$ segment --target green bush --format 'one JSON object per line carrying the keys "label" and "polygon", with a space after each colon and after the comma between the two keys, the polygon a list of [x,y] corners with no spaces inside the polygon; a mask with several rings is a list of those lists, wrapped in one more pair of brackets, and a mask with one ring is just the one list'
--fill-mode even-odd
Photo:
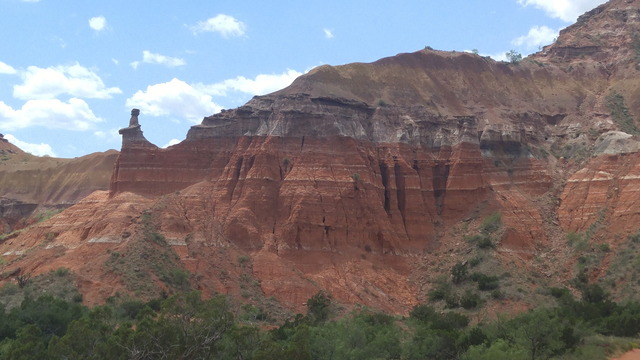
{"label": "green bush", "polygon": [[460,300],[457,294],[452,292],[451,292],[447,294],[446,295],[444,299],[446,308],[452,309],[457,308],[460,306]]}
{"label": "green bush", "polygon": [[608,300],[609,295],[605,291],[602,287],[597,284],[588,284],[581,289],[582,297],[585,302],[592,303],[600,303]]}
{"label": "green bush", "polygon": [[489,234],[493,233],[498,230],[501,226],[502,224],[501,215],[499,212],[495,212],[487,217],[483,222],[481,226],[481,231],[485,234]]}
{"label": "green bush", "polygon": [[499,278],[496,276],[489,276],[485,274],[476,272],[471,275],[471,280],[478,283],[478,289],[482,291],[487,291],[497,289],[499,286]]}
{"label": "green bush", "polygon": [[460,300],[460,304],[463,308],[468,309],[474,309],[478,307],[482,302],[482,298],[477,294],[471,291],[472,290],[467,290]]}
{"label": "green bush", "polygon": [[68,268],[61,267],[55,270],[55,274],[60,277],[64,277],[69,275],[70,271]]}
{"label": "green bush", "polygon": [[157,244],[162,245],[167,245],[166,238],[161,234],[156,232],[152,232],[149,236],[149,240],[150,240]]}
{"label": "green bush", "polygon": [[522,59],[522,54],[521,54],[514,50],[511,50],[505,54],[507,59],[510,63],[515,64],[519,63]]}
{"label": "green bush", "polygon": [[475,267],[479,265],[482,262],[483,258],[482,256],[477,256],[469,260],[469,264],[471,267]]}
{"label": "green bush", "polygon": [[17,294],[20,290],[18,285],[13,283],[8,283],[6,284],[0,288],[0,296],[11,296]]}
{"label": "green bush", "polygon": [[478,247],[481,249],[490,249],[495,248],[495,245],[490,237],[482,237],[478,243]]}
{"label": "green bush", "polygon": [[628,240],[633,243],[637,244],[640,243],[640,231],[639,231],[634,234],[628,236]]}
{"label": "green bush", "polygon": [[436,301],[445,300],[445,299],[451,292],[451,285],[443,281],[442,282],[438,282],[433,289],[429,291],[428,296],[429,300],[432,301]]}
{"label": "green bush", "polygon": [[324,291],[320,291],[307,300],[307,309],[309,317],[316,323],[322,322],[328,319],[330,307],[332,299],[330,295]]}
{"label": "green bush", "polygon": [[492,298],[497,300],[501,300],[505,298],[505,294],[501,291],[498,289],[496,289],[491,292],[491,296]]}
{"label": "green bush", "polygon": [[426,323],[432,321],[437,315],[435,309],[431,306],[424,304],[419,304],[414,307],[410,312],[410,318],[422,322]]}
{"label": "green bush", "polygon": [[469,236],[465,237],[465,240],[471,244],[475,244],[478,248],[483,249],[487,249],[494,248],[495,246],[492,239],[489,235],[475,235],[473,236]]}
{"label": "green bush", "polygon": [[237,261],[238,259],[238,263],[242,266],[244,266],[248,265],[251,259],[249,256],[245,255],[240,255],[242,256],[238,256]]}
{"label": "green bush", "polygon": [[454,265],[454,266],[451,271],[452,279],[453,283],[458,284],[466,280],[467,274],[468,272],[466,264],[464,264],[460,262],[459,262]]}
{"label": "green bush", "polygon": [[564,288],[553,287],[549,289],[550,295],[554,297],[555,298],[560,299],[566,297],[571,297],[571,294],[569,290],[565,288]]}

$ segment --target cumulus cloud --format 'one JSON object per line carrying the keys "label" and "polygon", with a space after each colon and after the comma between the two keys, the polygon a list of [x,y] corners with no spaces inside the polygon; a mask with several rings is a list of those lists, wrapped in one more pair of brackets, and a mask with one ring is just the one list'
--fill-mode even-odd
{"label": "cumulus cloud", "polygon": [[23,79],[23,84],[14,86],[13,93],[14,97],[25,100],[32,99],[49,99],[54,98],[62,94],[66,94],[76,97],[106,99],[111,98],[113,94],[119,94],[123,91],[116,87],[106,88],[101,78],[94,72],[78,64],[68,66],[60,66],[45,68],[31,66],[21,75]]}
{"label": "cumulus cloud", "polygon": [[231,91],[236,91],[252,95],[263,95],[283,88],[289,85],[298,77],[303,74],[294,70],[289,69],[281,74],[259,74],[253,79],[249,79],[243,76],[239,76],[232,79],[228,79],[218,83],[208,85],[198,84],[197,87],[203,91],[214,95],[225,96]]}
{"label": "cumulus cloud", "polygon": [[323,30],[325,37],[325,38],[330,39],[334,38],[334,35],[330,29],[324,28]]}
{"label": "cumulus cloud", "polygon": [[105,30],[107,26],[107,22],[105,17],[103,16],[96,16],[98,17],[94,17],[90,18],[88,22],[91,29],[92,29],[99,32]]}
{"label": "cumulus cloud", "polygon": [[551,17],[558,18],[566,22],[574,22],[578,16],[596,7],[597,6],[606,2],[606,0],[518,0],[518,3],[525,7],[530,5],[543,10]]}
{"label": "cumulus cloud", "polygon": [[17,71],[11,66],[1,61],[0,62],[0,74],[15,74]]}
{"label": "cumulus cloud", "polygon": [[547,45],[553,42],[558,35],[558,31],[552,29],[546,26],[533,26],[529,31],[527,35],[520,36],[512,41],[512,44],[518,46],[524,46],[529,49],[536,48],[542,45]]}
{"label": "cumulus cloud", "polygon": [[142,109],[144,113],[153,116],[174,116],[186,118],[192,121],[197,122],[202,119],[203,115],[209,115],[220,111],[223,108],[213,102],[212,96],[204,92],[200,89],[195,88],[181,80],[175,78],[168,82],[149,86],[145,91],[140,90],[125,102],[127,107],[136,107]]}
{"label": "cumulus cloud", "polygon": [[32,143],[25,142],[18,139],[11,134],[6,134],[4,137],[11,143],[24,151],[37,156],[48,156],[57,157],[50,145],[45,143],[36,144]]}
{"label": "cumulus cloud", "polygon": [[29,100],[19,109],[15,109],[0,100],[0,127],[9,130],[13,130],[37,126],[53,129],[80,130],[87,130],[94,126],[94,124],[103,120],[95,115],[84,100],[76,98],[71,98],[68,102],[64,102],[57,99],[43,99]]}
{"label": "cumulus cloud", "polygon": [[117,128],[112,128],[107,131],[101,130],[94,131],[94,135],[98,138],[103,139],[110,141],[119,141],[121,138]]}
{"label": "cumulus cloud", "polygon": [[[152,64],[156,64],[163,65],[169,67],[174,67],[183,66],[187,63],[184,59],[162,55],[161,54],[151,53],[150,51],[144,50],[143,53],[143,58],[142,62]],[[140,63],[139,61],[135,61],[130,64],[136,70]]]}
{"label": "cumulus cloud", "polygon": [[194,34],[206,32],[213,32],[219,34],[225,38],[233,37],[237,37],[245,35],[246,25],[242,22],[229,15],[219,14],[204,21],[199,21],[196,25],[191,27]]}
{"label": "cumulus cloud", "polygon": [[261,74],[252,79],[241,76],[212,84],[189,84],[176,78],[168,82],[149,86],[143,91],[138,91],[126,101],[126,106],[141,108],[144,114],[152,116],[174,116],[180,118],[185,118],[198,124],[203,117],[219,112],[223,108],[213,101],[213,96],[226,96],[232,92],[238,92],[250,95],[263,95],[280,89],[290,85],[293,80],[303,74],[294,70],[288,70],[281,74]]}

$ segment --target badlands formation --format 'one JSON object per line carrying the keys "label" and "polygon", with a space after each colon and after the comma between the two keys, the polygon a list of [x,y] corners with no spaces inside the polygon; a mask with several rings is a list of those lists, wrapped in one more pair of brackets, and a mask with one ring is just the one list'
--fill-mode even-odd
{"label": "badlands formation", "polygon": [[[628,244],[627,237],[640,231],[640,164],[637,120],[640,113],[640,0],[613,0],[581,16],[575,24],[563,30],[555,43],[516,63],[499,62],[469,53],[425,50],[388,57],[375,62],[318,67],[277,93],[256,97],[243,106],[203,118],[202,123],[191,128],[183,142],[163,150],[147,141],[143,135],[144,109],[132,111],[129,126],[120,130],[124,142],[112,170],[109,188],[96,191],[50,219],[24,228],[0,241],[3,274],[39,274],[65,266],[73,272],[87,303],[99,303],[118,293],[135,293],[143,278],[146,285],[141,295],[154,296],[175,286],[152,260],[171,253],[167,267],[188,273],[188,285],[209,294],[221,291],[247,301],[271,301],[286,309],[301,311],[307,298],[324,289],[343,305],[360,304],[402,314],[424,300],[440,274],[448,276],[454,263],[468,261],[478,252],[469,239],[482,232],[488,218],[499,214],[498,229],[491,230],[493,266],[514,279],[524,279],[518,291],[530,295],[543,283],[571,287],[576,276],[602,282]],[[527,307],[527,296],[514,296],[500,306]],[[621,286],[632,280],[623,276],[613,279],[615,296],[624,297]],[[597,253],[587,267],[576,264],[588,253]],[[62,192],[69,180],[62,179],[50,186]],[[567,238],[585,243],[579,250]]]}

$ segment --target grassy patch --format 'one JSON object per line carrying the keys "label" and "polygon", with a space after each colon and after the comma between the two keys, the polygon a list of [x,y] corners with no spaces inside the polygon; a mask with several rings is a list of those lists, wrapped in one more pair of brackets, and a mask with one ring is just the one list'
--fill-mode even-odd
{"label": "grassy patch", "polygon": [[483,222],[480,228],[483,234],[491,234],[499,230],[502,224],[501,215],[499,212],[495,212],[487,217]]}
{"label": "grassy patch", "polygon": [[611,287],[611,291],[619,300],[637,300],[637,295],[640,291],[640,232],[629,236],[626,241],[618,247],[616,252],[612,256],[609,266],[605,275],[602,280]]}
{"label": "grassy patch", "polygon": [[14,283],[9,283],[0,288],[0,306],[4,306],[7,310],[19,306],[26,297],[36,298],[43,295],[49,295],[69,301],[78,302],[82,302],[82,296],[78,291],[75,277],[68,268],[59,268],[48,273],[30,278],[26,285],[22,288]]}
{"label": "grassy patch", "polygon": [[495,245],[490,235],[474,235],[472,236],[465,236],[464,238],[468,243],[476,245],[478,248],[483,249],[490,249],[495,248]]}
{"label": "grassy patch", "polygon": [[126,250],[122,252],[112,252],[104,266],[109,270],[120,276],[126,289],[145,299],[153,298],[161,295],[162,291],[161,287],[156,285],[154,278],[165,284],[170,292],[188,291],[191,287],[190,280],[191,274],[183,268],[178,256],[167,243],[165,237],[159,232],[151,211],[144,211],[139,219],[142,230],[141,235],[137,235],[130,241]]}
{"label": "grassy patch", "polygon": [[38,223],[43,222],[48,220],[55,215],[61,212],[63,210],[61,209],[47,209],[35,215],[35,219],[36,223]]}
{"label": "grassy patch", "polygon": [[640,134],[640,132],[637,127],[633,118],[629,112],[629,110],[625,104],[625,100],[623,96],[617,92],[613,92],[608,96],[606,98],[606,105],[614,122],[617,124],[621,131],[631,134]]}

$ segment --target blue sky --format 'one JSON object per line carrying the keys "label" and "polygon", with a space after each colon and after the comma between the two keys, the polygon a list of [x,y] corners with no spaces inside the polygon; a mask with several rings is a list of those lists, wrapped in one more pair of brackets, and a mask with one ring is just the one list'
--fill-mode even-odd
{"label": "blue sky", "polygon": [[399,53],[417,51],[427,46],[441,50],[469,51],[473,49],[499,60],[512,48],[526,55],[553,41],[558,31],[574,22],[577,16],[605,2],[601,0],[414,0],[382,1],[372,0],[336,1],[332,0],[254,1],[90,0],[0,0],[0,132],[13,143],[37,155],[73,157],[120,147],[118,129],[128,125],[129,112],[134,106],[141,109],[140,122],[146,137],[160,147],[184,139],[189,127],[221,109],[238,107],[256,95],[263,95],[287,86],[296,77],[321,64],[339,65],[354,62],[369,62]]}

